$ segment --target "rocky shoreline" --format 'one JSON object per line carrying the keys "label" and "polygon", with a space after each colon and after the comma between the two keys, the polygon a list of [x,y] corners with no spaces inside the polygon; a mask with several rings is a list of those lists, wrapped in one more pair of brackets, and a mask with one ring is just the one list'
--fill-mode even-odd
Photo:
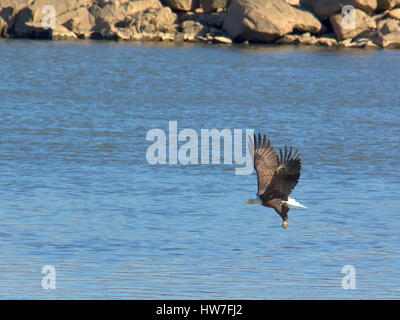
{"label": "rocky shoreline", "polygon": [[[101,39],[124,40],[179,41],[217,43],[229,44],[234,43],[264,43],[282,45],[311,45],[333,47],[379,48],[400,48],[400,0],[174,0],[0,0],[0,37],[7,38],[60,39]],[[353,28],[347,28],[343,23],[342,7],[346,5],[352,5]]]}

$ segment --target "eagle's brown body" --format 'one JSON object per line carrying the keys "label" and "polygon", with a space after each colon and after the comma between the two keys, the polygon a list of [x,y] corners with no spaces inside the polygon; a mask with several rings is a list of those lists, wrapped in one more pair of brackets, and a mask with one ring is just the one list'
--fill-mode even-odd
{"label": "eagle's brown body", "polygon": [[301,168],[301,161],[296,149],[285,147],[284,152],[279,148],[279,157],[269,141],[264,134],[263,139],[259,133],[258,138],[254,134],[254,146],[250,144],[250,148],[253,153],[254,159],[254,167],[257,173],[258,187],[257,195],[261,200],[263,206],[273,208],[283,218],[283,227],[286,228],[288,216],[289,207],[287,203],[290,194],[299,181]]}

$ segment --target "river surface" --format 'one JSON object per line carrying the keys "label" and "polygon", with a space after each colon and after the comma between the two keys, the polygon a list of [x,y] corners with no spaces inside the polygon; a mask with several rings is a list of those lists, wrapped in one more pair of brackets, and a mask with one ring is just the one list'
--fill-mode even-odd
{"label": "river surface", "polygon": [[[278,47],[143,44],[93,41],[61,42],[17,40],[1,40],[0,45],[0,299],[400,299],[400,51],[337,50]],[[300,150],[303,166],[300,182],[291,195],[308,209],[295,208],[289,211],[288,230],[281,229],[282,219],[270,208],[246,205],[246,200],[256,194],[256,175],[237,175],[238,162],[229,164],[221,148],[220,163],[198,164],[171,163],[167,153],[166,164],[150,164],[146,155],[157,139],[146,141],[146,135],[153,129],[165,132],[167,152],[173,141],[169,139],[171,123],[177,125],[177,131],[197,133],[201,150],[201,129],[236,130],[253,129],[268,135],[274,146],[294,145]]]}

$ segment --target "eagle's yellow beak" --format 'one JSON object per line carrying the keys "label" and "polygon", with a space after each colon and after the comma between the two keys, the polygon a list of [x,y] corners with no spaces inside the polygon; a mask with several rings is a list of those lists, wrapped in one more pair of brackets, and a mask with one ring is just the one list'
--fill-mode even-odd
{"label": "eagle's yellow beak", "polygon": [[258,204],[262,204],[262,200],[257,196],[249,199],[248,200],[246,203],[247,204],[251,204],[255,205]]}

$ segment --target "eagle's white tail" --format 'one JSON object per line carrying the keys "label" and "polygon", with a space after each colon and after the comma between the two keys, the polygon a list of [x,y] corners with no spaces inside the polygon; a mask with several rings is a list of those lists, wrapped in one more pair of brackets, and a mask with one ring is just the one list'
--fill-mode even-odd
{"label": "eagle's white tail", "polygon": [[281,201],[287,204],[292,207],[297,207],[306,208],[306,207],[302,205],[294,199],[289,197],[288,200],[289,201]]}

